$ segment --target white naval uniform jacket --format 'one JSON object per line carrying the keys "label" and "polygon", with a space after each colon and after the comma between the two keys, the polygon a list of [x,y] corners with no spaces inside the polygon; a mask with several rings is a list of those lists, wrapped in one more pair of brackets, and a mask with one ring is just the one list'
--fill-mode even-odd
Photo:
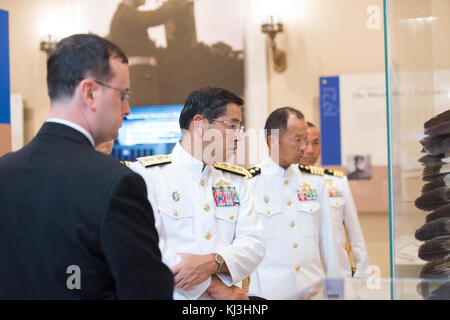
{"label": "white naval uniform jacket", "polygon": [[[231,275],[221,273],[217,275],[226,285],[230,286],[241,281],[254,271],[263,258],[265,251],[262,236],[263,232],[261,224],[253,209],[252,195],[247,191],[247,178],[241,175],[217,169],[210,165],[204,166],[202,162],[193,157],[177,143],[172,152],[170,163],[150,166],[146,168],[141,162],[134,162],[130,168],[140,174],[145,180],[148,190],[148,197],[154,211],[156,227],[160,238],[160,248],[164,263],[172,267],[182,260],[177,252],[197,254],[219,253],[223,257]],[[228,185],[234,187],[239,197],[240,205],[217,207],[213,193],[213,188],[221,185]],[[210,284],[210,278],[188,290],[175,288],[174,299],[210,299],[203,294]]]}
{"label": "white naval uniform jacket", "polygon": [[337,249],[339,260],[341,264],[343,274],[347,277],[352,277],[351,268],[349,261],[347,252],[345,248],[346,240],[344,225],[347,231],[348,241],[351,248],[351,254],[352,260],[356,267],[354,278],[368,278],[367,270],[370,265],[369,259],[362,231],[360,226],[356,209],[348,183],[347,177],[338,177],[326,174],[324,177],[329,187],[330,204],[331,214],[336,242]]}
{"label": "white naval uniform jacket", "polygon": [[[261,169],[261,174],[249,180],[249,187],[254,194],[255,208],[264,227],[264,239],[266,247],[266,253],[264,259],[250,278],[249,294],[263,297],[269,299],[298,299],[300,293],[318,281],[326,277],[343,277],[335,248],[329,207],[328,188],[322,176],[305,173],[300,171],[297,165],[292,165],[284,170],[269,157],[257,166]],[[306,183],[311,190],[317,191],[317,198],[313,200],[300,201],[298,194]]]}

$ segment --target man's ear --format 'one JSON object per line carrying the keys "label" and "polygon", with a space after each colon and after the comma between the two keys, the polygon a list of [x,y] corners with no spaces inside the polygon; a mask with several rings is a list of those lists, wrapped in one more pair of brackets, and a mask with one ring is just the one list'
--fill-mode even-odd
{"label": "man's ear", "polygon": [[93,81],[89,79],[85,79],[80,82],[79,87],[79,91],[81,100],[82,100],[87,107],[93,111],[96,111],[96,106],[95,101],[97,94],[98,96],[99,85],[98,85]]}
{"label": "man's ear", "polygon": [[276,135],[269,135],[267,139],[269,148],[273,147],[277,147],[279,144],[279,137]]}
{"label": "man's ear", "polygon": [[191,122],[191,124],[193,131],[194,132],[200,135],[202,134],[204,128],[205,122],[207,122],[209,121],[202,116],[203,115],[198,114],[194,116]]}
{"label": "man's ear", "polygon": [[278,135],[276,134],[272,134],[267,137],[269,155],[274,159],[277,159],[277,163],[279,161],[280,157],[280,139]]}

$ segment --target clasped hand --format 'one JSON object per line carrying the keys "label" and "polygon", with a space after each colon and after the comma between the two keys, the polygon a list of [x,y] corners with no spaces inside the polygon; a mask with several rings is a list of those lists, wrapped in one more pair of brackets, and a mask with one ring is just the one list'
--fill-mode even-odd
{"label": "clasped hand", "polygon": [[216,272],[218,267],[213,254],[200,255],[184,253],[178,253],[182,259],[178,264],[174,266],[171,270],[174,276],[175,284],[176,287],[184,290],[188,290],[194,286],[206,280],[210,276]]}

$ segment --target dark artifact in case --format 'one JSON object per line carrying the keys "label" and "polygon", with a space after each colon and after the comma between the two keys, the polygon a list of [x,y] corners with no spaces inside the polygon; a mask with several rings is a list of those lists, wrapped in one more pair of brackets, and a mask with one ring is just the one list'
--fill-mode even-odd
{"label": "dark artifact in case", "polygon": [[422,188],[422,193],[415,201],[416,207],[424,211],[434,210],[426,215],[426,223],[416,230],[415,235],[416,239],[424,242],[420,247],[418,253],[419,258],[429,262],[423,265],[420,276],[424,280],[418,284],[417,289],[424,299],[433,300],[450,299],[450,182],[450,109],[437,115],[424,123],[424,129],[425,137],[419,142],[423,147],[422,152],[428,153],[418,160],[424,165],[422,179],[427,182]]}

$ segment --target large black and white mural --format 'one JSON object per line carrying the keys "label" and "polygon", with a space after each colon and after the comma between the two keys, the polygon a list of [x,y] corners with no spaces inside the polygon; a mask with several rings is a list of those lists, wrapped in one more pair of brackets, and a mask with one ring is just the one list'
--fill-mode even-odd
{"label": "large black and white mural", "polygon": [[243,45],[244,29],[239,0],[122,0],[84,0],[90,3],[84,5],[86,16],[84,17],[88,31],[107,38],[122,48],[129,58],[132,97],[130,101],[131,106],[141,106],[183,104],[189,92],[204,86],[219,86],[227,89],[242,97],[244,93],[244,62]]}

